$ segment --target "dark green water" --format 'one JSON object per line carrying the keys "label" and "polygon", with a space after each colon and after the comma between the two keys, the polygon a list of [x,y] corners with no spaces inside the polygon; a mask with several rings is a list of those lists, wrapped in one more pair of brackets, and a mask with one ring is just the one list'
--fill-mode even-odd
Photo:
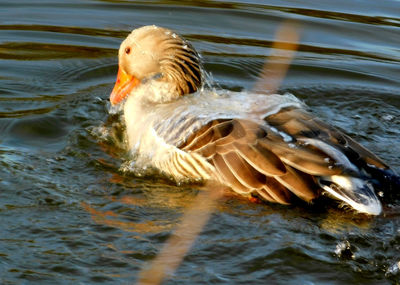
{"label": "dark green water", "polygon": [[[133,28],[148,24],[155,24],[173,29],[190,40],[203,56],[206,68],[222,87],[233,90],[251,88],[270,50],[276,28],[286,18],[298,19],[303,26],[299,51],[281,88],[281,92],[289,91],[303,100],[324,120],[341,128],[380,156],[400,173],[400,1],[271,1],[27,1],[0,0],[0,284],[129,284],[136,280],[139,270],[153,258],[180,220],[181,215],[197,194],[198,187],[178,187],[158,177],[137,177],[119,170],[128,157],[110,139],[99,135],[98,128],[108,130],[117,119],[108,114],[108,99],[117,73],[117,50],[120,43]],[[400,284],[400,208],[398,200],[385,207],[386,214],[375,218],[362,217],[335,209],[311,209],[254,204],[231,197],[225,197],[182,265],[166,284]]]}

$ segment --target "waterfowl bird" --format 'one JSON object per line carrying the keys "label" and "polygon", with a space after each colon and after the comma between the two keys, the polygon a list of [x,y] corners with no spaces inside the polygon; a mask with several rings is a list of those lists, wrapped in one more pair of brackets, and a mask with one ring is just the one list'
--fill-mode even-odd
{"label": "waterfowl bird", "polygon": [[202,88],[203,76],[200,57],[191,44],[169,29],[155,26],[145,26],[134,30],[122,43],[119,50],[119,68],[116,82],[109,99],[114,106],[124,101],[123,109],[129,146],[136,159],[136,165],[155,168],[179,182],[184,181],[213,180],[230,187],[235,192],[270,202],[288,204],[300,199],[310,203],[324,193],[362,213],[377,215],[382,212],[382,204],[376,193],[399,178],[382,160],[338,130],[324,123],[309,113],[306,106],[293,95],[264,94],[252,92],[232,92],[225,90],[218,92]]}

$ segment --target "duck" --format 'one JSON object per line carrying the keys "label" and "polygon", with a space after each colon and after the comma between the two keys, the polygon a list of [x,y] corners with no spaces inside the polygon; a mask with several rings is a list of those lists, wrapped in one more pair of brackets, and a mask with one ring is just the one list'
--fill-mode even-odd
{"label": "duck", "polygon": [[399,177],[383,160],[339,130],[315,117],[303,102],[291,94],[271,94],[260,92],[218,90],[205,86],[206,77],[200,56],[191,43],[170,29],[151,25],[134,29],[121,44],[118,53],[118,72],[116,81],[110,96],[112,106],[119,106],[123,112],[129,149],[135,161],[135,167],[152,168],[180,183],[195,183],[203,181],[213,181],[229,188],[240,195],[268,203],[291,204],[301,201],[311,204],[316,202],[321,195],[335,201],[343,208],[370,215],[380,215],[383,210],[382,204],[387,192],[399,187]]}

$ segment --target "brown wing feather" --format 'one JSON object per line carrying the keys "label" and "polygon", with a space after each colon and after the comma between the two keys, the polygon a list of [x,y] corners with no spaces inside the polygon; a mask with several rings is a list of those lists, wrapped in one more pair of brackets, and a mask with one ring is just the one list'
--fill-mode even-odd
{"label": "brown wing feather", "polygon": [[292,147],[288,146],[287,143],[277,140],[268,139],[258,140],[259,145],[274,152],[284,163],[309,174],[316,175],[334,175],[340,173],[342,170],[339,165],[336,165],[334,159],[327,154],[311,146],[307,146],[299,144],[295,145]]}
{"label": "brown wing feather", "polygon": [[275,177],[279,182],[287,188],[293,193],[297,196],[306,201],[310,201],[317,197],[319,188],[312,177],[313,176],[301,172],[287,165],[287,172],[283,175]]}
{"label": "brown wing feather", "polygon": [[188,139],[186,143],[180,146],[180,148],[194,151],[195,150],[202,147],[207,144],[214,141],[219,138],[218,136],[221,131],[217,131],[217,135],[215,132],[216,127],[214,126],[219,125],[221,129],[224,129],[225,121],[218,120],[214,120],[201,128],[192,136]]}
{"label": "brown wing feather", "polygon": [[[266,118],[268,124],[277,128],[294,137],[299,138],[305,137],[310,138],[317,138],[331,145],[334,145],[353,160],[351,161],[358,166],[363,166],[366,164],[370,164],[382,169],[387,169],[389,168],[381,159],[346,135],[335,128],[313,117],[305,111],[300,109],[292,109],[288,108]],[[329,169],[334,170],[334,166],[332,164]],[[318,148],[314,150],[321,152]],[[291,166],[298,168],[295,164]],[[361,165],[357,165],[357,163],[361,163]],[[304,152],[300,155],[303,156]],[[306,160],[309,161],[310,157]]]}
{"label": "brown wing feather", "polygon": [[212,157],[211,161],[215,167],[217,171],[217,175],[218,175],[220,179],[230,186],[233,190],[239,193],[243,194],[251,192],[249,188],[241,184],[231,171],[225,162],[221,155],[217,154]]}
{"label": "brown wing feather", "polygon": [[266,201],[276,203],[278,202],[273,198],[272,197],[268,192],[268,191],[264,189],[260,189],[256,191],[258,192],[257,193],[260,198]]}
{"label": "brown wing feather", "polygon": [[253,167],[258,171],[266,175],[271,176],[278,175],[282,175],[286,172],[286,168],[284,164],[276,154],[269,150],[260,146],[261,145],[257,143],[256,145],[235,143],[233,145],[240,155]]}
{"label": "brown wing feather", "polygon": [[291,108],[283,110],[265,118],[265,125],[242,119],[220,120],[214,120],[195,132],[180,148],[185,151],[198,153],[207,159],[216,169],[216,178],[237,192],[244,194],[254,193],[267,201],[287,204],[291,201],[293,194],[306,201],[310,201],[314,199],[320,194],[321,190],[317,183],[316,177],[323,176],[339,175],[346,171],[338,162],[325,151],[310,144],[303,138],[311,138],[320,140],[340,150],[349,156],[354,156],[359,163],[368,163],[381,168],[387,167],[380,159],[339,131],[319,121],[303,110]]}
{"label": "brown wing feather", "polygon": [[[268,135],[267,131],[260,125],[250,121],[244,120],[217,120],[209,123],[193,135],[181,148],[186,151],[195,152],[208,159],[211,164],[215,167],[218,179],[231,187],[235,191],[243,194],[255,192],[266,200],[286,204],[290,203],[291,197],[291,191],[300,197],[310,201],[316,194],[311,195],[310,193],[315,190],[316,186],[305,183],[299,183],[299,187],[294,187],[291,183],[302,176],[291,174],[287,174],[287,167],[289,167],[274,151],[270,146],[266,145],[265,140]],[[283,177],[280,182],[276,177]],[[305,189],[308,185],[309,189]]]}
{"label": "brown wing feather", "polygon": [[224,160],[229,168],[233,175],[239,180],[241,184],[251,189],[257,189],[262,188],[265,183],[265,176],[254,168],[244,160],[241,156],[234,152],[230,152],[222,156]]}
{"label": "brown wing feather", "polygon": [[261,192],[259,191],[261,190],[268,193],[276,202],[283,204],[290,204],[292,194],[291,193],[287,188],[280,183],[273,177],[267,177],[266,182],[263,189],[257,190],[257,193]]}
{"label": "brown wing feather", "polygon": [[376,166],[377,167],[383,169],[389,169],[389,166],[379,158],[367,149],[357,143],[349,137],[345,135],[342,136],[346,139],[346,141],[348,146],[352,149],[356,151],[362,160],[364,160],[367,164]]}

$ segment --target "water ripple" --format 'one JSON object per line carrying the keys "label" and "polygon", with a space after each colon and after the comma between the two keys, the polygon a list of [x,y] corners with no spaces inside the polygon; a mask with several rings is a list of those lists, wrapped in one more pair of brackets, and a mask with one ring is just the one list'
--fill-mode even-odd
{"label": "water ripple", "polygon": [[[346,0],[331,2],[303,1],[157,1],[100,0],[20,1],[3,0],[0,12],[0,164],[0,221],[2,225],[0,237],[0,284],[33,283],[90,284],[99,282],[117,284],[134,282],[141,268],[154,258],[200,190],[200,185],[175,185],[159,175],[137,176],[123,171],[121,165],[132,160],[124,145],[122,118],[108,113],[108,100],[117,72],[117,50],[122,39],[135,27],[151,24],[169,27],[188,38],[204,57],[205,68],[212,73],[216,83],[228,89],[239,90],[252,87],[271,50],[277,28],[284,19],[294,19],[302,23],[302,31],[299,49],[280,91],[289,91],[307,103],[318,117],[344,130],[400,171],[400,86],[398,82],[400,50],[398,1],[366,1],[349,4]],[[254,204],[234,195],[226,195],[179,269],[171,278],[170,284],[245,284],[254,283],[297,284],[358,284],[399,283],[400,229],[400,208],[397,200],[385,207],[385,215],[374,218],[361,217],[329,205],[308,207]]]}

